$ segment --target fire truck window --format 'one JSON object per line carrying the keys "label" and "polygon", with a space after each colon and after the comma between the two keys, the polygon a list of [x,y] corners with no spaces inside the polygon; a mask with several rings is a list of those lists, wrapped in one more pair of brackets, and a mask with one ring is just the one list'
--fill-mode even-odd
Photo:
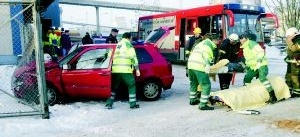
{"label": "fire truck window", "polygon": [[210,24],[210,17],[208,16],[204,16],[206,17],[198,17],[198,27],[200,27],[202,31],[201,35],[205,35],[205,34],[210,32],[210,28],[209,30]]}

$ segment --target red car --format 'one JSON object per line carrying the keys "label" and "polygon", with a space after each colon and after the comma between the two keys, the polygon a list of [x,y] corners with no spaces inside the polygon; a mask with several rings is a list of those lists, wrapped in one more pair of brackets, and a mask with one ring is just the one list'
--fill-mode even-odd
{"label": "red car", "polygon": [[[65,98],[106,98],[110,97],[111,89],[111,73],[112,57],[117,44],[93,44],[91,45],[86,45],[80,46],[68,54],[68,55],[57,62],[53,61],[47,61],[45,64],[45,70],[47,90],[49,104],[52,105]],[[141,75],[140,77],[136,77],[138,93],[146,100],[155,100],[159,98],[162,91],[162,89],[166,90],[171,88],[174,78],[172,74],[172,66],[159,52],[155,45],[155,43],[169,34],[170,28],[159,28],[158,31],[154,31],[152,37],[154,38],[148,38],[152,41],[147,41],[143,44],[135,45],[134,47],[138,58]],[[36,72],[35,60],[30,63],[19,67],[15,69],[12,79],[12,88],[16,97],[30,101],[34,101],[38,100]]]}

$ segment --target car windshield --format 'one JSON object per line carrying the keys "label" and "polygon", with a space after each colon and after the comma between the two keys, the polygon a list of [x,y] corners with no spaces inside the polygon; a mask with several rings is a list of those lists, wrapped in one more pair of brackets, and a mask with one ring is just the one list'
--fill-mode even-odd
{"label": "car windshield", "polygon": [[239,35],[246,33],[248,33],[255,34],[258,41],[259,41],[260,35],[255,29],[256,19],[257,21],[258,15],[241,14],[234,14],[235,21],[234,24],[235,24],[234,26],[229,28],[229,34],[235,33]]}
{"label": "car windshield", "polygon": [[153,30],[148,36],[145,41],[145,43],[156,43],[166,32],[164,29],[160,28]]}

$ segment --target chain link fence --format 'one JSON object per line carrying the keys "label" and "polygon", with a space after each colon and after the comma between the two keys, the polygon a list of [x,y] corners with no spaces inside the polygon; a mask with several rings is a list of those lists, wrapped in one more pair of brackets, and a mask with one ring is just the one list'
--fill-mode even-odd
{"label": "chain link fence", "polygon": [[39,17],[35,9],[35,2],[27,0],[20,0],[20,2],[15,1],[13,2],[0,2],[0,47],[1,45],[0,54],[0,117],[22,116],[27,115],[45,115],[44,106],[44,96],[39,93],[43,89],[38,79],[40,78],[38,74],[44,74],[37,69],[40,64],[36,64],[36,60],[39,60],[37,55],[39,55],[39,29],[37,24],[39,24]]}

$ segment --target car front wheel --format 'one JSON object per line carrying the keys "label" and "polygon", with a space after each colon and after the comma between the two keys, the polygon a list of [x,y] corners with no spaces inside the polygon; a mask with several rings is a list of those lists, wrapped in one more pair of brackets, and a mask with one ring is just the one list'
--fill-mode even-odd
{"label": "car front wheel", "polygon": [[144,99],[151,101],[157,100],[160,96],[162,91],[160,90],[162,90],[159,84],[158,84],[154,82],[146,82],[148,83],[144,84],[143,89],[143,95]]}
{"label": "car front wheel", "polygon": [[47,87],[47,92],[48,102],[50,106],[53,106],[58,100],[58,95],[54,88],[50,87]]}

